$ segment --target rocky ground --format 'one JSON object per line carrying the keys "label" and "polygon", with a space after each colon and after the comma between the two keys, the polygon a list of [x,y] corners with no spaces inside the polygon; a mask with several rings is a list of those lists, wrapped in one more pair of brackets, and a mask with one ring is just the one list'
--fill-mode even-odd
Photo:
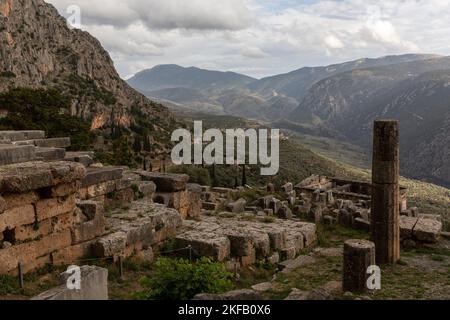
{"label": "rocky ground", "polygon": [[[303,250],[297,258],[278,264],[260,263],[240,269],[234,280],[237,296],[248,295],[269,299],[281,300],[285,299],[294,300],[317,299],[358,300],[424,299],[429,300],[435,299],[444,300],[450,299],[450,242],[446,240],[441,241],[436,245],[417,248],[411,251],[403,251],[401,262],[394,267],[382,267],[382,290],[360,295],[342,292],[341,288],[342,266],[342,247],[345,240],[351,238],[369,238],[366,233],[338,226],[318,226],[318,248]],[[153,274],[153,268],[151,264],[135,258],[130,258],[124,261],[124,276],[120,279],[117,264],[112,264],[108,262],[96,262],[99,266],[107,267],[109,271],[109,289],[111,299],[139,299],[144,289],[141,285],[139,279]],[[1,299],[27,299],[37,293],[57,283],[61,269],[55,268],[43,270],[38,273],[27,275],[25,279],[25,288],[21,291],[17,285],[17,279],[9,277],[0,277]],[[156,257],[161,253],[155,252]]]}

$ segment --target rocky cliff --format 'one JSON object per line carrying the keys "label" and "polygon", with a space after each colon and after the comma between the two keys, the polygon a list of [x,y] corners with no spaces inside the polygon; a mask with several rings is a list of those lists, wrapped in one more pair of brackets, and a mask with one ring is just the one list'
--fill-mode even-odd
{"label": "rocky cliff", "polygon": [[59,15],[56,9],[42,0],[0,0],[0,93],[14,87],[57,88],[71,99],[71,106],[67,113],[90,121],[92,130],[101,130],[106,132],[113,126],[139,131],[143,125],[152,132],[158,132],[158,139],[167,141],[168,133],[174,124],[173,118],[166,108],[149,100],[126,84],[119,76],[108,53],[103,49],[99,41],[86,32],[68,27],[65,19]]}

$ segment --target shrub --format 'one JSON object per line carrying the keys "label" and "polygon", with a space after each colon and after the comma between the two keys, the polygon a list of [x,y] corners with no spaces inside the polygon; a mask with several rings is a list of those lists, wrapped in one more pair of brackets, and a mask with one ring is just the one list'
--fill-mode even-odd
{"label": "shrub", "polygon": [[142,281],[142,285],[149,290],[144,295],[146,299],[169,300],[183,300],[192,299],[196,294],[203,293],[222,293],[230,290],[234,287],[231,281],[231,274],[227,272],[223,264],[211,261],[209,258],[202,258],[194,263],[190,263],[187,259],[179,259],[159,258],[155,264],[155,273],[150,277],[145,277]]}

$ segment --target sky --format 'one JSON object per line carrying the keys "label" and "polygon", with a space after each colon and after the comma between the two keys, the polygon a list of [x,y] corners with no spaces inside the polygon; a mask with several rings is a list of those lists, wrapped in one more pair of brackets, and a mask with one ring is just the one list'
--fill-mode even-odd
{"label": "sky", "polygon": [[[123,78],[128,78],[139,71],[162,64],[176,64],[187,67],[193,66],[207,69],[238,72],[257,78],[288,72],[306,66],[326,65],[368,57],[373,58],[388,55],[411,53],[430,53],[450,55],[450,0],[233,0],[50,0],[45,0],[54,5],[62,15],[77,23],[79,27],[99,39],[112,58],[118,71]],[[79,8],[79,19],[73,4]]]}

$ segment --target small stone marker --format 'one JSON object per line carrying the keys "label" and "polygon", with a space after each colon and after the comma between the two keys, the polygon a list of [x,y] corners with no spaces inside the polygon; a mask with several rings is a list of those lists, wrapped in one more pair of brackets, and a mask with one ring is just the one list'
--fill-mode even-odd
{"label": "small stone marker", "polygon": [[367,274],[367,271],[370,266],[375,265],[375,243],[365,240],[347,240],[344,245],[344,255],[343,278],[343,290],[351,292],[363,292],[367,290],[367,280],[370,275]]}

